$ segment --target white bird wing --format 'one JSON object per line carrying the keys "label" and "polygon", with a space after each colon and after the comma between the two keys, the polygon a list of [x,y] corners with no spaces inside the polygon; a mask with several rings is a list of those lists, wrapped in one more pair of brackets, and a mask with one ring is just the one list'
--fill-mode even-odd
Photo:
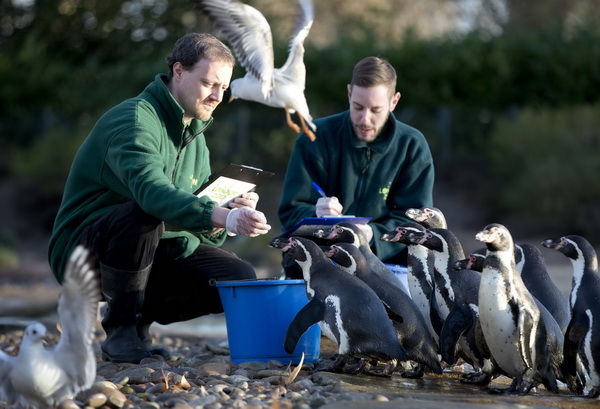
{"label": "white bird wing", "polygon": [[260,81],[262,93],[266,99],[271,93],[273,88],[273,76],[274,66],[273,43],[270,26],[264,16],[257,9],[236,0],[199,0],[200,6],[215,25],[226,37],[228,41],[232,46],[237,57],[243,67],[252,75]]}
{"label": "white bird wing", "polygon": [[53,352],[56,363],[62,367],[68,377],[72,380],[74,384],[66,386],[70,394],[75,394],[90,387],[95,379],[96,373],[96,361],[92,346],[98,306],[100,299],[100,287],[96,270],[94,266],[95,262],[89,251],[82,246],[78,246],[72,253],[65,271],[58,307],[58,314],[62,330],[61,337]]}
{"label": "white bird wing", "polygon": [[14,402],[17,397],[16,393],[12,385],[11,380],[11,372],[13,368],[15,360],[15,357],[7,354],[4,351],[0,350],[0,401],[10,402]]}
{"label": "white bird wing", "polygon": [[304,57],[304,48],[303,43],[308,35],[314,19],[314,12],[312,0],[300,0],[300,11],[297,17],[297,21],[294,32],[290,39],[288,57],[284,65],[277,71],[282,75],[297,85],[304,91],[305,85],[306,70],[303,59]]}

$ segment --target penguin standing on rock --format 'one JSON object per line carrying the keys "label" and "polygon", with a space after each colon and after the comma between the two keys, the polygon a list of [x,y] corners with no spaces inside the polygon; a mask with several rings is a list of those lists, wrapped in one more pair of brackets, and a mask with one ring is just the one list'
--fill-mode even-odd
{"label": "penguin standing on rock", "polygon": [[[425,247],[411,242],[407,237],[411,232],[425,232],[425,227],[418,223],[412,222],[408,222],[400,225],[392,231],[383,234],[379,239],[383,241],[396,242],[407,245],[407,278],[410,295],[424,318],[428,329],[431,335],[437,343],[443,322],[436,304],[433,302],[434,292],[434,279],[433,274],[434,258],[430,256],[429,250]],[[437,332],[432,322],[436,322]]]}
{"label": "penguin standing on rock", "polygon": [[310,301],[299,311],[288,327],[284,342],[284,349],[292,354],[303,333],[315,323],[319,323],[323,334],[338,345],[338,358],[332,365],[321,370],[341,372],[350,356],[389,363],[380,375],[389,376],[394,370],[398,361],[404,361],[408,359],[406,352],[398,340],[394,327],[382,302],[371,288],[361,280],[342,271],[329,260],[318,245],[309,239],[298,237],[286,238],[276,238],[271,241],[271,245],[290,255],[301,267],[305,282],[307,295]]}
{"label": "penguin standing on rock", "polygon": [[420,232],[412,232],[407,238],[414,243],[427,247],[435,257],[434,269],[435,285],[435,296],[444,322],[440,332],[440,351],[443,359],[449,364],[455,364],[455,352],[474,367],[478,372],[466,376],[463,382],[477,384],[488,384],[497,371],[497,367],[491,358],[485,340],[481,335],[478,320],[478,297],[481,275],[475,271],[467,270],[455,271],[454,266],[457,261],[464,258],[464,252],[459,240],[450,230],[443,228],[433,228]]}
{"label": "penguin standing on rock", "polygon": [[479,317],[483,333],[490,351],[496,362],[507,375],[514,378],[510,388],[501,390],[489,390],[493,393],[526,395],[537,382],[542,382],[549,391],[558,392],[556,377],[552,367],[549,347],[550,340],[543,319],[534,299],[525,286],[515,265],[513,239],[507,228],[499,224],[490,224],[476,235],[476,239],[485,243],[487,250],[479,291]]}
{"label": "penguin standing on rock", "polygon": [[316,237],[327,240],[332,244],[344,242],[352,244],[360,250],[367,260],[368,263],[373,272],[380,275],[389,285],[398,287],[407,294],[410,295],[409,291],[406,287],[382,261],[373,253],[363,232],[354,223],[343,222],[334,225],[330,230],[319,230],[314,233]]}
{"label": "penguin standing on rock", "polygon": [[520,273],[524,283],[532,295],[544,305],[556,321],[564,334],[570,320],[569,304],[565,296],[552,280],[548,273],[548,271],[539,248],[531,244],[524,243],[522,244],[515,244],[515,258],[517,269]]}
{"label": "penguin standing on rock", "polygon": [[331,246],[327,256],[346,272],[359,278],[371,287],[385,305],[403,319],[401,322],[395,320],[393,324],[397,331],[400,342],[406,351],[408,358],[418,363],[416,371],[403,373],[402,377],[413,378],[419,378],[423,376],[425,367],[429,367],[434,373],[441,374],[442,370],[437,354],[437,346],[427,329],[424,318],[411,298],[397,287],[390,286],[378,275],[372,272],[364,256],[359,249],[349,243],[340,243]]}
{"label": "penguin standing on rock", "polygon": [[[567,300],[563,294],[550,277],[539,249],[531,244],[524,243],[522,244],[515,244],[515,257],[516,269],[521,275],[523,282],[531,294],[541,303],[553,317],[564,335],[570,319],[570,312]],[[486,248],[482,248],[472,252],[467,259],[460,260],[455,263],[455,269],[468,268],[481,273],[485,259]]]}
{"label": "penguin standing on rock", "polygon": [[571,235],[555,239],[547,239],[541,244],[545,247],[559,251],[571,260],[573,267],[572,287],[569,298],[571,317],[565,336],[563,370],[567,379],[567,384],[572,393],[583,394],[583,389],[577,378],[577,356],[579,355],[592,385],[586,397],[597,398],[600,394],[600,277],[598,271],[598,260],[596,252],[585,238],[575,235]]}

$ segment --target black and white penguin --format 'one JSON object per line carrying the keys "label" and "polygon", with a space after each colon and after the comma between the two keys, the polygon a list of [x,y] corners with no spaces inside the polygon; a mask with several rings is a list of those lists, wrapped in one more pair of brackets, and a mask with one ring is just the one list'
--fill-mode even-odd
{"label": "black and white penguin", "polygon": [[572,288],[569,297],[569,302],[571,310],[571,318],[565,335],[563,371],[567,377],[567,385],[572,392],[579,394],[583,393],[582,385],[577,381],[577,356],[579,355],[591,384],[587,397],[596,399],[600,394],[600,278],[598,270],[598,260],[596,252],[585,238],[575,235],[571,235],[555,239],[547,239],[541,243],[545,247],[554,249],[562,253],[570,259],[573,267]]}
{"label": "black and white penguin", "polygon": [[488,351],[485,341],[478,333],[478,296],[481,274],[471,270],[455,270],[454,266],[457,261],[464,258],[464,250],[459,240],[448,228],[431,228],[421,232],[414,232],[408,235],[408,239],[414,243],[427,247],[435,256],[434,268],[435,288],[435,295],[444,323],[440,333],[439,345],[442,358],[451,365],[455,362],[455,353],[473,366],[478,372],[465,377],[464,382],[479,384],[487,384],[497,372],[496,366]]}
{"label": "black and white penguin", "polygon": [[[570,312],[568,302],[565,296],[552,280],[549,274],[540,250],[535,246],[527,243],[517,244],[515,246],[515,260],[517,271],[520,273],[525,285],[531,294],[546,308],[556,321],[564,334],[570,319]],[[485,249],[478,249],[469,255],[467,259],[456,261],[455,268],[469,268],[475,271],[482,271],[485,258]]]}
{"label": "black and white penguin", "polygon": [[486,248],[480,248],[470,253],[466,258],[459,260],[455,262],[453,268],[456,270],[461,270],[466,269],[481,272],[484,264],[486,252]]}
{"label": "black and white penguin", "polygon": [[389,375],[395,369],[397,361],[404,361],[408,359],[406,352],[400,343],[384,305],[374,291],[359,278],[349,275],[331,262],[316,243],[309,239],[298,237],[288,238],[277,238],[271,241],[271,245],[282,250],[295,259],[302,269],[309,301],[298,313],[289,325],[284,342],[284,349],[291,354],[295,348],[297,343],[304,332],[315,323],[319,323],[324,335],[337,344],[339,357],[331,366],[321,370],[341,371],[350,356],[389,363],[382,374]]}
{"label": "black and white penguin", "polygon": [[549,333],[535,300],[525,286],[515,264],[513,239],[507,228],[499,224],[490,224],[476,235],[476,239],[485,243],[487,248],[486,258],[482,272],[479,293],[479,317],[483,333],[492,356],[500,367],[513,381],[510,388],[502,390],[490,390],[490,392],[523,395],[529,393],[535,382],[541,382],[549,391],[558,392],[556,377],[552,365],[550,353],[552,340]]}
{"label": "black and white penguin", "polygon": [[[411,242],[407,237],[409,233],[414,231],[425,232],[425,227],[418,223],[414,222],[401,223],[395,230],[380,235],[380,240],[385,241],[401,243],[407,245],[407,268],[408,272],[407,276],[408,288],[412,299],[415,303],[425,320],[428,329],[437,344],[439,340],[438,330],[440,331],[443,324],[443,320],[440,315],[438,307],[432,312],[432,297],[434,297],[433,257],[429,257],[430,253],[426,247]],[[432,322],[436,322],[437,332]]]}
{"label": "black and white penguin", "polygon": [[343,242],[353,244],[362,252],[374,273],[379,274],[389,285],[398,287],[407,294],[410,295],[409,291],[401,280],[398,279],[394,274],[373,252],[363,232],[353,223],[344,222],[333,225],[330,229],[324,231],[322,230],[315,232],[315,236],[322,239],[328,240],[330,244],[334,244]]}
{"label": "black and white penguin", "polygon": [[406,216],[415,221],[421,224],[426,228],[448,228],[447,222],[443,213],[439,208],[433,207],[425,207],[421,208],[410,208],[405,212]]}
{"label": "black and white penguin", "polygon": [[536,246],[526,243],[517,243],[515,246],[515,260],[517,268],[520,273],[525,285],[533,296],[542,303],[554,318],[564,334],[570,320],[570,311],[569,304],[565,296],[552,280],[549,274],[540,249]]}
{"label": "black and white penguin", "polygon": [[394,321],[393,324],[397,331],[400,342],[406,351],[408,358],[418,363],[417,369],[412,372],[404,372],[402,376],[412,378],[422,378],[425,367],[438,374],[443,372],[438,358],[436,343],[427,330],[425,320],[415,303],[410,297],[397,287],[391,286],[379,275],[372,271],[365,258],[358,248],[349,243],[339,243],[331,246],[327,256],[346,272],[359,278],[371,287],[385,305],[403,319],[400,321]]}

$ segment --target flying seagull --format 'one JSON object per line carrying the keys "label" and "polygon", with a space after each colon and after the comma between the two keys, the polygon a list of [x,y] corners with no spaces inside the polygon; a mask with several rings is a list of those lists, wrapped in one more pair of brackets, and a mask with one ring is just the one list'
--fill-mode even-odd
{"label": "flying seagull", "polygon": [[[304,94],[306,70],[303,59],[304,55],[303,43],[310,30],[314,17],[312,0],[299,0],[300,10],[296,27],[289,43],[289,51],[287,60],[281,68],[274,68],[273,40],[270,27],[264,16],[256,9],[237,0],[199,0],[199,5],[215,25],[227,38],[241,64],[246,70],[246,75],[231,82],[231,100],[238,98],[258,102],[273,107],[285,109],[288,125],[297,132],[304,131],[311,140],[315,139],[314,131],[316,131]],[[301,127],[292,121],[290,114],[295,112],[299,116]]]}
{"label": "flying seagull", "polygon": [[65,273],[58,305],[58,314],[62,331],[60,340],[54,348],[46,348],[43,342],[47,332],[45,326],[39,322],[35,322],[26,327],[18,355],[12,356],[0,350],[0,400],[20,407],[41,408],[50,408],[67,398],[74,396],[80,391],[90,388],[96,377],[96,360],[92,345],[98,305],[100,298],[100,287],[89,251],[82,246],[77,246],[71,255]]}

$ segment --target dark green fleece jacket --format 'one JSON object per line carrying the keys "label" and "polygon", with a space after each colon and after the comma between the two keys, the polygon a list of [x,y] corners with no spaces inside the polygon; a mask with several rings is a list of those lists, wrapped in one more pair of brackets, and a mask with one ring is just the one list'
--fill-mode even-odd
{"label": "dark green fleece jacket", "polygon": [[133,200],[147,213],[156,217],[175,229],[165,232],[162,238],[169,239],[170,251],[177,257],[184,257],[192,253],[201,242],[220,246],[225,238],[225,231],[215,235],[208,234],[212,230],[211,215],[216,203],[207,197],[198,198],[192,193],[202,184],[207,181],[211,173],[208,150],[203,133],[213,120],[206,122],[194,119],[186,126],[183,122],[183,110],[172,96],[166,85],[167,75],[159,74],[138,97],[126,100],[108,111],[101,117],[76,154],[67,180],[61,205],[56,218],[49,245],[49,257],[51,268],[58,281],[62,282],[64,266],[73,248],[79,243],[81,234],[85,227],[121,204]]}
{"label": "dark green fleece jacket", "polygon": [[433,205],[432,192],[434,181],[434,167],[431,153],[425,138],[421,132],[399,121],[391,114],[381,135],[373,142],[367,143],[356,138],[351,124],[349,111],[316,120],[316,140],[312,143],[303,133],[298,137],[288,165],[278,215],[284,229],[288,229],[303,218],[316,216],[315,205],[320,196],[310,184],[316,182],[328,196],[337,196],[344,209],[343,214],[372,217],[370,224],[374,232],[372,248],[381,260],[386,261],[395,256],[405,247],[401,244],[379,241],[380,235],[409,220],[404,214],[407,209]]}

